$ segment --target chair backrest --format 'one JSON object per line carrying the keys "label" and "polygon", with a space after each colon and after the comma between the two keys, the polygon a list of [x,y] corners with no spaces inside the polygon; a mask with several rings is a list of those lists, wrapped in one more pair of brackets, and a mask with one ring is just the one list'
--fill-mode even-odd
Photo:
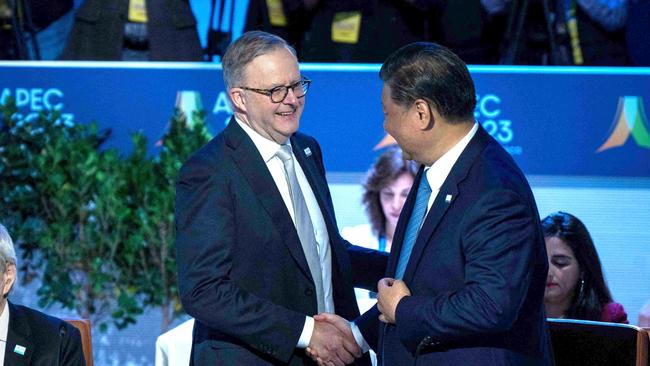
{"label": "chair backrest", "polygon": [[92,344],[91,329],[90,320],[88,319],[68,318],[62,319],[72,325],[80,331],[81,335],[82,345],[86,366],[93,366]]}
{"label": "chair backrest", "polygon": [[648,332],[641,328],[632,325],[568,319],[548,319],[556,366],[570,365],[575,366],[587,365],[594,366],[604,365],[631,366],[648,366],[648,349],[649,339]]}

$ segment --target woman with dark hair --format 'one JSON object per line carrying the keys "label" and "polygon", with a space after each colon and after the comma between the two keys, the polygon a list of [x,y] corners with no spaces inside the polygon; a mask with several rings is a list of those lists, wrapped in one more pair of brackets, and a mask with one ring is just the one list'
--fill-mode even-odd
{"label": "woman with dark hair", "polygon": [[[370,223],[343,228],[341,235],[352,244],[382,251],[390,252],[393,237],[398,219],[417,172],[417,167],[415,163],[404,159],[401,150],[398,146],[389,147],[381,154],[370,168],[363,184],[364,192],[362,198],[362,202],[365,207]],[[354,288],[360,312],[363,313],[376,304],[376,294],[363,289]],[[373,365],[377,365],[376,354],[371,350],[371,360]]]}
{"label": "woman with dark hair", "polygon": [[628,323],[627,315],[622,305],[613,301],[611,294],[605,281],[600,261],[592,239],[586,227],[576,216],[563,212],[556,212],[543,219],[542,224],[549,262],[549,270],[544,298],[547,317],[578,319],[622,323]]}
{"label": "woman with dark hair", "polygon": [[363,246],[382,251],[390,252],[393,236],[399,216],[414,179],[417,172],[417,166],[412,161],[408,161],[403,158],[401,149],[392,146],[382,153],[368,171],[363,187],[364,191],[362,198],[370,223],[342,229],[342,236],[353,244]]}

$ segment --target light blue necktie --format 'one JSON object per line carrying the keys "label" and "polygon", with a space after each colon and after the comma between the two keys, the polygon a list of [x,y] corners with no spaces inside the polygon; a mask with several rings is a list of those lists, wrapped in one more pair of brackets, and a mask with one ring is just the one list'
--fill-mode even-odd
{"label": "light blue necktie", "polygon": [[428,202],[432,192],[432,190],[426,178],[426,169],[422,174],[411,216],[409,220],[398,260],[395,276],[396,279],[402,279],[412,251],[414,246],[427,210]]}

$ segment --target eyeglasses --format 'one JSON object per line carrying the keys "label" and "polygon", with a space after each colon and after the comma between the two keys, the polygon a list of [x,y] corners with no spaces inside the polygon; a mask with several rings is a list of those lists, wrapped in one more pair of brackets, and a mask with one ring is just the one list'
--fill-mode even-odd
{"label": "eyeglasses", "polygon": [[291,89],[296,97],[300,98],[304,97],[308,90],[311,82],[312,81],[304,76],[301,80],[293,84],[286,86],[279,86],[269,89],[261,89],[251,88],[242,86],[239,88],[246,90],[252,91],[264,95],[269,96],[273,103],[280,103],[285,100],[285,99],[288,94],[289,89]]}

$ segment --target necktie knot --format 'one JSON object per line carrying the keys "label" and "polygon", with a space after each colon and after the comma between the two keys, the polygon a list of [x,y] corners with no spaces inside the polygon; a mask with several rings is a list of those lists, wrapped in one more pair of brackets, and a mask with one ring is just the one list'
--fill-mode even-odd
{"label": "necktie knot", "polygon": [[286,145],[281,145],[279,150],[275,154],[285,163],[292,160],[292,152],[291,147],[292,146],[284,144]]}

